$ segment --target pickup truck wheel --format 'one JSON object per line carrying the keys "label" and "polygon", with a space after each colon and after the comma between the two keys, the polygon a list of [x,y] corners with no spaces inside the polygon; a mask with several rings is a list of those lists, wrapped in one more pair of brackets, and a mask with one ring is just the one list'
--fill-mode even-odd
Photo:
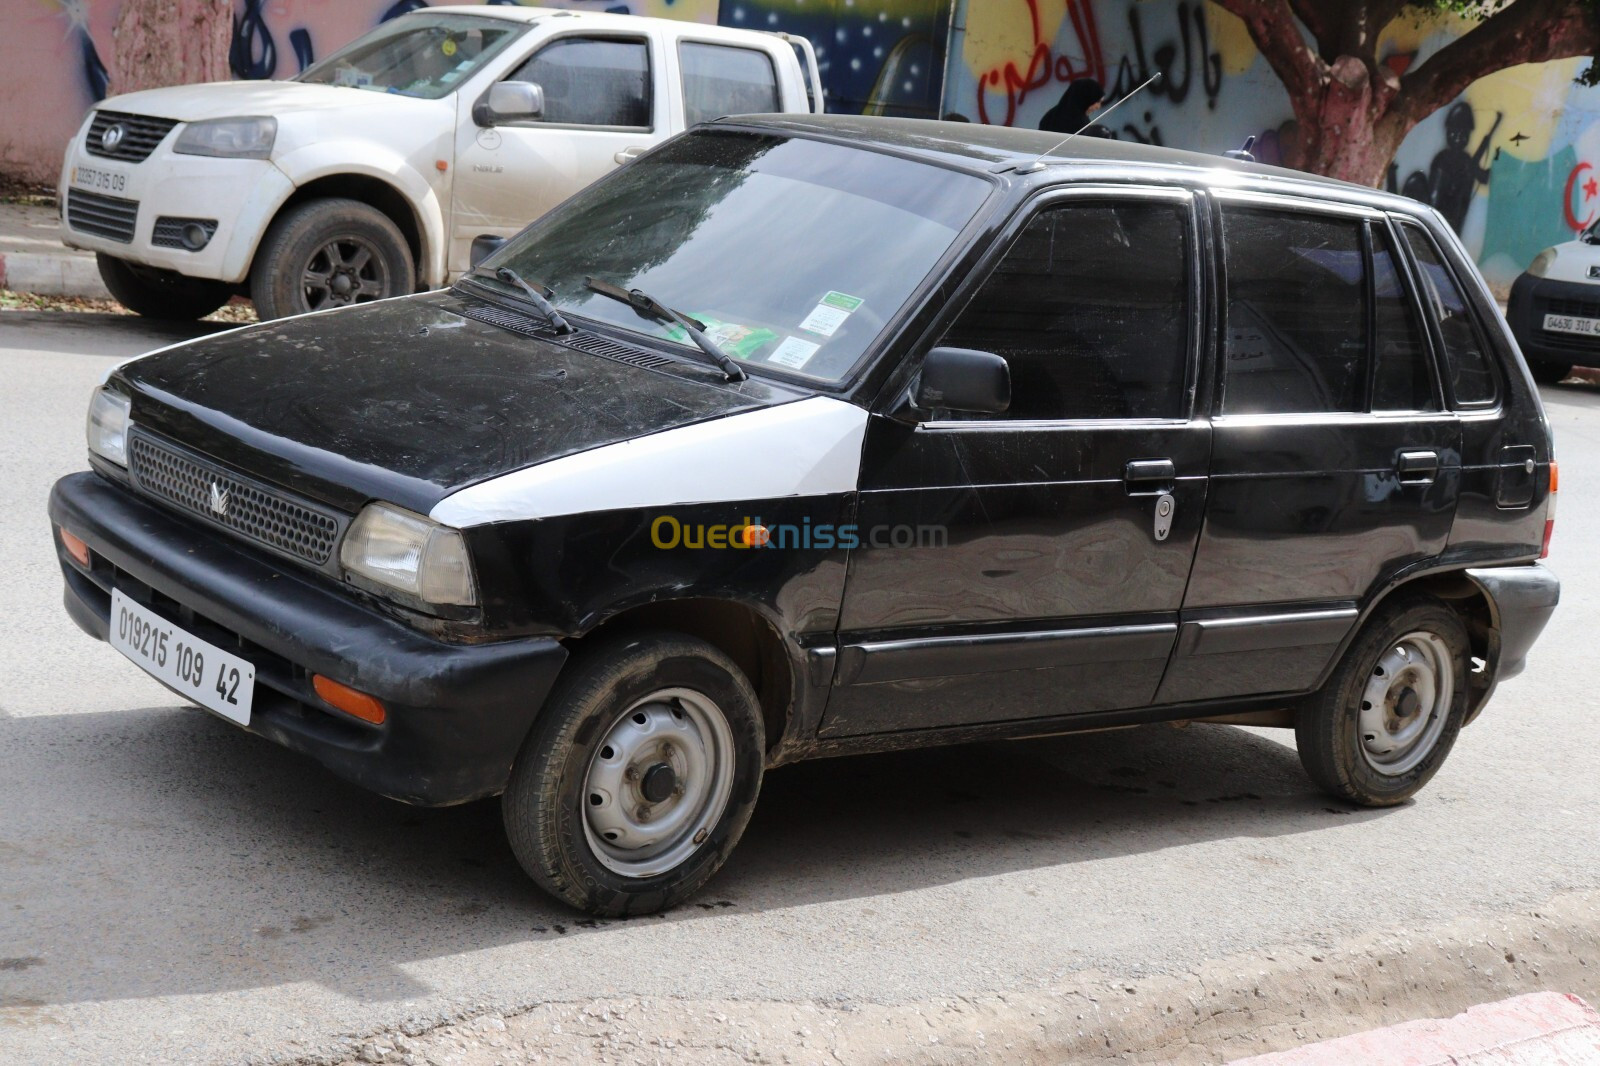
{"label": "pickup truck wheel", "polygon": [[351,199],[331,198],[311,201],[290,209],[272,223],[258,250],[251,277],[251,293],[259,318],[267,320],[408,294],[416,289],[416,273],[408,244],[396,224],[378,209]]}
{"label": "pickup truck wheel", "polygon": [[142,269],[114,257],[97,252],[96,263],[102,280],[113,297],[126,308],[144,317],[191,322],[215,311],[228,301],[233,293],[232,286],[222,282],[190,278],[168,272]]}
{"label": "pickup truck wheel", "polygon": [[1300,708],[1296,725],[1297,746],[1304,768],[1318,785],[1338,797],[1363,806],[1378,807],[1400,804],[1422,788],[1442,764],[1459,732],[1468,704],[1467,666],[1470,645],[1460,616],[1440,602],[1420,599],[1381,608],[1357,637],[1324,689]]}
{"label": "pickup truck wheel", "polygon": [[1571,374],[1572,366],[1568,364],[1554,364],[1542,362],[1529,362],[1529,368],[1535,381],[1541,384],[1557,384]]}
{"label": "pickup truck wheel", "polygon": [[501,806],[507,835],[520,864],[543,889],[574,907],[602,916],[652,913],[672,906],[694,893],[718,870],[739,839],[751,815],[761,783],[765,751],[763,721],[758,699],[741,670],[714,646],[681,634],[657,631],[633,634],[579,651],[569,663],[516,760]]}

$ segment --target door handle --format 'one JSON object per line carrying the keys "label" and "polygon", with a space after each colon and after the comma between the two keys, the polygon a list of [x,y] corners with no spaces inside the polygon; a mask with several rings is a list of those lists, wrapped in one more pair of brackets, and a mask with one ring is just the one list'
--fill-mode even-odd
{"label": "door handle", "polygon": [[1175,463],[1169,459],[1128,461],[1125,468],[1125,482],[1128,493],[1133,495],[1150,494],[1163,494],[1171,491],[1175,484],[1176,472]]}
{"label": "door handle", "polygon": [[648,150],[645,146],[633,146],[620,150],[614,154],[614,159],[617,164],[625,164],[637,158]]}
{"label": "door handle", "polygon": [[1400,453],[1397,469],[1401,482],[1422,484],[1431,483],[1437,476],[1439,469],[1439,454],[1433,451],[1408,451]]}

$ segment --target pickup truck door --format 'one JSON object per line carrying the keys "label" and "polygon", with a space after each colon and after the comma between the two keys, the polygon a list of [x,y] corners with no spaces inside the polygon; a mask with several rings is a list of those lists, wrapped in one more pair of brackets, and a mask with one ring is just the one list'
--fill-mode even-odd
{"label": "pickup truck door", "polygon": [[545,108],[542,119],[483,127],[473,117],[473,108],[485,93],[460,95],[448,273],[453,277],[467,270],[471,240],[481,234],[512,235],[575,192],[683,128],[676,93],[667,91],[670,59],[657,35],[610,33],[566,33],[543,40],[502,79],[537,83],[544,90]]}

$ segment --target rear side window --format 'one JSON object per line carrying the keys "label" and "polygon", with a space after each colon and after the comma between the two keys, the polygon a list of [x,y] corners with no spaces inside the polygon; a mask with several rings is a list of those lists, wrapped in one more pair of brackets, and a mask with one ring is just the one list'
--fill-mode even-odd
{"label": "rear side window", "polygon": [[1226,254],[1227,318],[1223,412],[1229,414],[1341,412],[1366,411],[1366,384],[1368,376],[1367,287],[1362,221],[1250,209],[1225,209],[1223,223]]}
{"label": "rear side window", "polygon": [[1430,237],[1415,225],[1405,224],[1401,227],[1419,267],[1424,291],[1423,296],[1438,324],[1443,341],[1453,397],[1458,404],[1469,405],[1490,404],[1496,399],[1497,379],[1491,366],[1483,338],[1475,322],[1462,290]]}
{"label": "rear side window", "polygon": [[508,79],[537,83],[543,88],[545,99],[544,123],[645,128],[651,125],[649,58],[645,41],[573,37],[556,40],[540,50]]}
{"label": "rear side window", "polygon": [[776,71],[771,59],[766,53],[752,49],[682,41],[679,49],[683,86],[686,124],[690,125],[730,115],[750,113],[772,113],[780,110]]}
{"label": "rear side window", "polygon": [[943,345],[992,351],[1009,360],[1013,403],[1003,419],[1059,419],[1176,418],[1185,416],[1189,347],[1191,241],[1188,206],[1166,202],[1086,203],[1047,209],[1033,219],[942,340]]}
{"label": "rear side window", "polygon": [[1371,226],[1373,258],[1372,263],[1374,306],[1374,382],[1372,407],[1374,411],[1435,411],[1439,405],[1434,387],[1425,336],[1414,305],[1402,283],[1398,259],[1386,227]]}

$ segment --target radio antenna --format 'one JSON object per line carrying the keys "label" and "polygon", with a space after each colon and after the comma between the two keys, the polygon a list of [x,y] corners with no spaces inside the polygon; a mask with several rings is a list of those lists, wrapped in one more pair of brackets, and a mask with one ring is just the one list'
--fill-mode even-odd
{"label": "radio antenna", "polygon": [[1057,151],[1071,140],[1096,123],[1100,117],[1108,114],[1162,78],[1162,72],[1158,71],[1139,86],[1105,109],[1101,116],[1096,117],[1041,154],[1028,164],[1017,169],[1017,174],[1031,174],[1043,169],[1043,159]]}

